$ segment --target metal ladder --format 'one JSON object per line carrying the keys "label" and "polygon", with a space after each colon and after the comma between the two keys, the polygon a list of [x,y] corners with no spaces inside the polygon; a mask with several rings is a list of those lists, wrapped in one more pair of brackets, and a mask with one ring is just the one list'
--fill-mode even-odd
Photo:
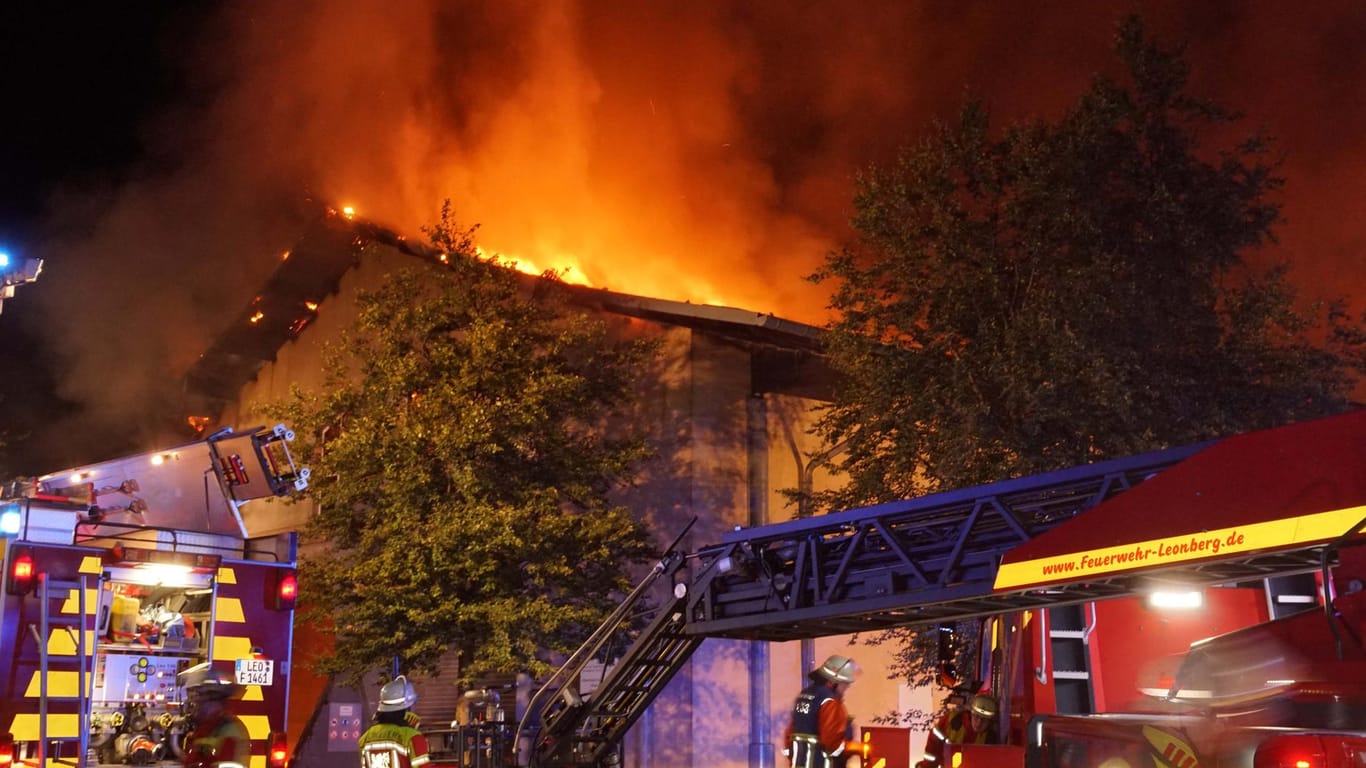
{"label": "metal ladder", "polygon": [[1267,596],[1270,619],[1278,619],[1313,608],[1319,604],[1318,585],[1315,574],[1309,573],[1286,576],[1274,576],[1264,580]]}
{"label": "metal ladder", "polygon": [[1090,669],[1090,634],[1095,629],[1096,616],[1094,602],[1046,609],[1048,625],[1048,645],[1053,661],[1052,678],[1057,712],[1061,714],[1088,714],[1095,711],[1094,687]]}
{"label": "metal ladder", "polygon": [[[1007,552],[1194,455],[1208,445],[1201,443],[1037,475],[725,533],[722,544],[697,553],[705,566],[690,585],[688,632],[709,637],[781,641],[915,625],[927,626],[993,614],[1060,604],[1060,596],[1038,590],[994,591],[998,565]],[[1087,602],[1130,593],[1128,585],[1080,579],[1066,586],[1072,602]]]}
{"label": "metal ladder", "polygon": [[[77,766],[84,766],[89,746],[93,649],[86,641],[88,625],[93,616],[87,602],[88,574],[82,574],[74,581],[49,579],[47,573],[39,573],[37,595],[40,607],[39,624],[29,624],[29,631],[37,643],[39,655],[39,727],[38,754],[33,764],[43,766],[52,763]],[[48,641],[54,627],[62,627],[72,638],[76,648],[77,702],[77,735],[73,737],[50,737],[49,732],[49,714],[51,699],[49,688],[52,661]],[[52,614],[52,600],[63,600],[74,590],[76,594],[77,615]],[[74,741],[77,745],[77,753],[69,758],[62,755],[61,744]],[[47,754],[51,747],[53,754]]]}
{"label": "metal ladder", "polygon": [[547,717],[535,752],[537,766],[592,766],[610,764],[609,756],[632,726],[705,638],[685,633],[686,590],[679,589],[670,603],[662,607],[655,619],[605,677],[597,689],[585,699],[571,703]]}
{"label": "metal ladder", "polygon": [[659,606],[654,618],[588,697],[581,696],[577,687],[583,672],[610,639],[628,624],[630,613],[658,580],[672,578],[684,564],[685,556],[676,548],[695,522],[695,517],[666,549],[662,557],[619,606],[532,697],[513,737],[519,748],[527,724],[540,722],[529,751],[528,763],[539,768],[560,768],[610,763],[623,736],[704,639],[684,632],[688,588],[682,583],[674,584],[672,595]]}

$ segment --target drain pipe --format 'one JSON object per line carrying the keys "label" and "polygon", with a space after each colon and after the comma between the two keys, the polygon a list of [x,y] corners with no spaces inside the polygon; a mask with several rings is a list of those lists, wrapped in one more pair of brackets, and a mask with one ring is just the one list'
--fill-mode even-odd
{"label": "drain pipe", "polygon": [[[842,441],[823,453],[814,456],[800,468],[797,506],[798,518],[807,518],[813,516],[812,502],[811,500],[814,489],[814,473],[816,469],[831,458],[845,450],[848,441]],[[801,674],[805,675],[815,668],[815,641],[811,638],[804,638],[799,641]],[[794,455],[800,458],[801,454],[794,441],[791,445]]]}
{"label": "drain pipe", "polygon": [[[751,714],[749,760],[749,768],[775,768],[775,754],[771,730],[770,692],[771,676],[771,653],[768,641],[750,640],[749,647],[750,688],[749,693]],[[747,399],[747,438],[748,494],[749,526],[754,527],[768,523],[768,469],[767,401],[763,394],[755,394]]]}

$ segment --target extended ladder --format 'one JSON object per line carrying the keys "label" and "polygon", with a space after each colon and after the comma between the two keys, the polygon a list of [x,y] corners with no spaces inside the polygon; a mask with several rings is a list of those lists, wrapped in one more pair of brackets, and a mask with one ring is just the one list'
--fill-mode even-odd
{"label": "extended ladder", "polygon": [[577,688],[583,672],[612,637],[628,626],[631,612],[661,578],[672,578],[686,560],[676,547],[696,521],[692,520],[674,540],[654,567],[576,652],[542,685],[529,701],[513,740],[520,747],[525,726],[540,723],[528,756],[531,766],[592,766],[604,760],[677,670],[684,664],[702,640],[684,633],[687,590],[685,584],[676,584],[670,600],[658,609],[656,617],[586,699]]}
{"label": "extended ladder", "polygon": [[563,707],[551,713],[546,719],[536,746],[535,765],[590,766],[610,763],[609,756],[631,727],[704,639],[685,632],[686,591],[680,589],[671,603],[665,605],[639,639],[615,665],[592,694],[576,701],[570,696]]}
{"label": "extended ladder", "polygon": [[1206,447],[1198,444],[906,500],[730,532],[721,545],[698,553],[707,566],[692,583],[687,631],[704,636],[781,641],[954,621],[1035,607],[1085,602],[1126,593],[1126,589],[1098,583],[1070,585],[1068,599],[1028,591],[998,594],[993,591],[999,561],[1006,552],[1151,477]]}

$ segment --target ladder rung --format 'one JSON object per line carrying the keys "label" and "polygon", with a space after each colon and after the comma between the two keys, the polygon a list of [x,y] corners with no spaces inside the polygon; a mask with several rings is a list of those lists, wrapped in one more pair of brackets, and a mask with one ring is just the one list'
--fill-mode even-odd
{"label": "ladder rung", "polygon": [[1064,670],[1053,670],[1053,676],[1055,679],[1074,680],[1089,680],[1090,676],[1088,672],[1084,671]]}
{"label": "ladder rung", "polygon": [[82,622],[86,619],[92,618],[91,616],[71,615],[62,614],[48,617],[48,624],[59,626],[72,626]]}
{"label": "ladder rung", "polygon": [[1050,637],[1057,639],[1084,639],[1086,633],[1081,630],[1050,630]]}

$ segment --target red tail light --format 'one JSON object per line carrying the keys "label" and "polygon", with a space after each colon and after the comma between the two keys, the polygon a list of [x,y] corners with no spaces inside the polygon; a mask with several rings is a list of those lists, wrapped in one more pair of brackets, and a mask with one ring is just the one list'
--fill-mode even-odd
{"label": "red tail light", "polygon": [[1253,762],[1254,768],[1325,768],[1328,758],[1324,743],[1320,737],[1310,734],[1286,734],[1273,737],[1265,741],[1257,748]]}
{"label": "red tail light", "polygon": [[268,755],[268,764],[269,768],[284,768],[288,755],[286,734],[282,732],[272,732],[270,740],[270,745]]}
{"label": "red tail light", "polygon": [[8,593],[16,595],[23,595],[32,591],[34,583],[35,565],[32,556],[27,548],[16,548],[11,550],[8,587]]}
{"label": "red tail light", "polygon": [[296,572],[291,569],[281,571],[277,579],[273,604],[274,610],[293,610],[297,599],[298,585]]}
{"label": "red tail light", "polygon": [[14,748],[14,740],[11,733],[0,734],[0,768],[8,768],[14,764],[15,751]]}

